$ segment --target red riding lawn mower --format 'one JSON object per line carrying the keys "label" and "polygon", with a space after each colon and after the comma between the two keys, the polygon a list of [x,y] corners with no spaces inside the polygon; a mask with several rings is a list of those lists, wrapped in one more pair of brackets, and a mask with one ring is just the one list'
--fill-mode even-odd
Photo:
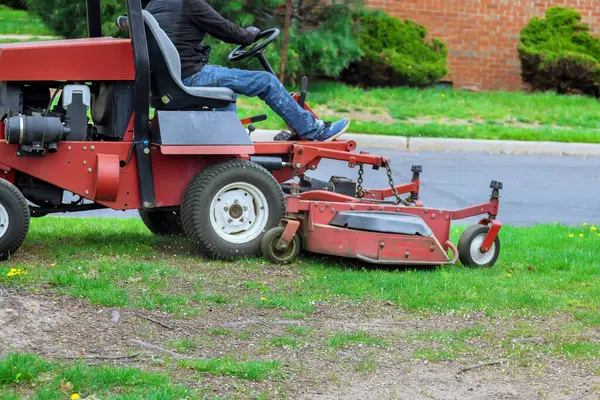
{"label": "red riding lawn mower", "polygon": [[[500,252],[498,215],[500,182],[492,182],[489,202],[455,211],[424,207],[419,198],[421,166],[412,166],[413,181],[397,186],[391,180],[390,159],[355,150],[355,141],[316,142],[295,140],[252,141],[253,124],[265,116],[239,120],[234,112],[214,111],[235,101],[231,89],[210,87],[187,88],[181,83],[179,55],[152,15],[142,9],[140,0],[127,0],[128,14],[118,20],[119,26],[129,31],[129,39],[101,36],[100,0],[87,0],[89,38],[0,45],[0,176],[0,244],[0,257],[7,258],[19,248],[28,232],[30,217],[103,208],[118,210],[137,209],[147,227],[156,234],[185,234],[202,252],[213,257],[228,259],[262,254],[275,263],[290,263],[302,249],[311,252],[359,259],[370,263],[395,265],[454,264],[459,258],[464,265],[488,267],[494,264]],[[359,170],[358,183],[337,176],[327,182],[309,178],[305,173],[316,169],[322,159],[340,160]],[[267,71],[273,72],[262,51],[280,32],[275,29],[265,31],[251,47],[237,47],[230,55],[230,61],[256,56]],[[362,188],[363,167],[387,170],[391,187],[381,190]],[[485,218],[464,232],[456,248],[449,239],[451,221],[484,214]],[[291,94],[305,109],[306,80],[300,94]],[[65,192],[78,197],[77,201],[64,201]]]}

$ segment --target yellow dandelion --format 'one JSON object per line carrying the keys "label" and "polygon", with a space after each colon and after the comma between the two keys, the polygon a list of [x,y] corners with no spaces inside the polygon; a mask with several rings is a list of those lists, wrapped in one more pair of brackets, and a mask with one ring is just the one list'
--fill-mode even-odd
{"label": "yellow dandelion", "polygon": [[598,233],[598,237],[600,237],[600,233]]}
{"label": "yellow dandelion", "polygon": [[260,300],[263,301],[267,301],[267,298],[265,297],[261,297]]}
{"label": "yellow dandelion", "polygon": [[8,272],[7,275],[9,277],[11,277],[15,275],[16,274],[12,272]]}
{"label": "yellow dandelion", "polygon": [[441,95],[442,98],[445,98],[446,96],[443,92]]}
{"label": "yellow dandelion", "polygon": [[555,221],[554,224],[555,225],[557,225],[559,223]]}
{"label": "yellow dandelion", "polygon": [[588,224],[589,223],[585,222],[584,221],[583,226],[587,226]]}
{"label": "yellow dandelion", "polygon": [[473,128],[469,126],[468,128],[467,126],[467,131],[471,131],[472,129]]}
{"label": "yellow dandelion", "polygon": [[71,400],[78,400],[80,399],[80,395],[78,393],[74,393],[70,396]]}
{"label": "yellow dandelion", "polygon": [[14,272],[13,273],[17,272],[17,269],[15,268],[11,268],[10,272]]}
{"label": "yellow dandelion", "polygon": [[582,237],[583,237],[585,236],[581,233],[577,236]]}
{"label": "yellow dandelion", "polygon": [[569,238],[573,238],[574,236],[574,234],[569,234],[568,236]]}
{"label": "yellow dandelion", "polygon": [[508,278],[511,278],[512,276],[513,275],[509,273],[505,275],[507,279]]}
{"label": "yellow dandelion", "polygon": [[594,226],[592,226],[589,228],[593,231],[596,231],[598,229]]}
{"label": "yellow dandelion", "polygon": [[49,266],[53,267],[56,266],[56,263],[53,263]]}

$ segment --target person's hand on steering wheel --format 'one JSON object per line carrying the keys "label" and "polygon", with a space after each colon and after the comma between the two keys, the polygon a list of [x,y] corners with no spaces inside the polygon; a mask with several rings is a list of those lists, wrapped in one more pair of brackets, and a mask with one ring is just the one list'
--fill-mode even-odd
{"label": "person's hand on steering wheel", "polygon": [[253,42],[255,41],[257,37],[261,32],[262,31],[258,28],[253,26],[250,26],[246,28],[246,31],[250,33],[253,37],[254,39],[251,41]]}
{"label": "person's hand on steering wheel", "polygon": [[[261,32],[258,28],[252,26],[245,29],[251,33],[258,32],[250,48],[246,49],[247,46],[241,45],[235,48],[229,55],[228,59],[232,62],[239,61],[263,52],[268,45],[273,42],[280,32],[277,28],[270,29]],[[265,39],[262,42],[261,39]]]}

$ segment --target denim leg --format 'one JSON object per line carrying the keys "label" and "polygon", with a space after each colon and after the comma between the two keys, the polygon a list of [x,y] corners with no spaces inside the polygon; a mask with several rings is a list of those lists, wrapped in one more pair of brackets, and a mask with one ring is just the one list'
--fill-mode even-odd
{"label": "denim leg", "polygon": [[[281,117],[294,132],[303,138],[310,139],[321,132],[324,126],[323,121],[317,119],[309,112],[301,108],[293,99],[276,77],[269,73],[260,71],[251,71],[225,68],[220,66],[206,65],[200,72],[183,80],[183,84],[187,86],[226,87],[239,94],[251,97],[259,97],[276,113]],[[227,106],[227,111],[235,111],[235,103],[232,108]]]}

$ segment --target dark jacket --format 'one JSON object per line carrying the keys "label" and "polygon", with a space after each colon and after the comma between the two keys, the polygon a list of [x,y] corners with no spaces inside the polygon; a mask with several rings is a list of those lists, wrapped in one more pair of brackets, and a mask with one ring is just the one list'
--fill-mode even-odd
{"label": "dark jacket", "polygon": [[207,34],[226,43],[247,45],[255,41],[255,35],[224,18],[218,13],[204,0],[152,0],[145,9],[152,14],[178,50],[180,56],[182,68],[182,80],[198,72],[208,63],[210,54],[210,46],[201,43]]}

